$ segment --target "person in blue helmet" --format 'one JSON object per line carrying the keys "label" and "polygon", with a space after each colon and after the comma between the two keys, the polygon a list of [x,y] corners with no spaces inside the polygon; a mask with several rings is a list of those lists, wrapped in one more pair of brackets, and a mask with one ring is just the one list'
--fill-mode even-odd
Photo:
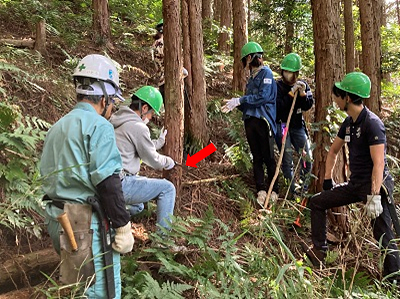
{"label": "person in blue helmet", "polygon": [[[117,146],[113,127],[108,120],[117,101],[123,101],[120,90],[118,72],[112,60],[102,55],[93,54],[85,57],[80,61],[73,75],[75,83],[78,102],[72,110],[53,125],[46,136],[40,163],[40,171],[43,178],[43,189],[46,195],[46,224],[55,249],[61,256],[62,260],[60,272],[61,282],[68,284],[80,283],[89,287],[83,293],[88,298],[121,298],[120,255],[131,251],[134,243],[129,214],[126,210],[120,178],[122,167],[122,160]],[[103,251],[101,229],[103,221],[88,203],[88,198],[97,197],[111,225],[112,237],[112,248],[111,257],[112,271],[106,271],[104,256],[108,253]],[[71,252],[72,244],[65,243],[64,233],[57,218],[63,211],[67,214],[73,229],[78,247],[76,252]],[[114,288],[108,288],[112,281]]]}

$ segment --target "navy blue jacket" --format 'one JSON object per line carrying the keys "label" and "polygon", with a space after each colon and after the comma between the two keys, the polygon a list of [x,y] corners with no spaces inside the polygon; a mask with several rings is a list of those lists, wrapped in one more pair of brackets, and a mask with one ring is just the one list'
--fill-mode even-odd
{"label": "navy blue jacket", "polygon": [[[289,114],[293,101],[293,97],[288,94],[292,87],[284,83],[282,79],[277,81],[277,90],[278,88],[277,97],[277,115],[276,119],[277,123],[286,123],[288,119]],[[290,121],[290,128],[302,128],[303,124],[303,116],[302,111],[308,111],[312,107],[314,102],[313,95],[309,86],[305,81],[300,80],[306,84],[306,96],[302,97],[298,94],[293,112]]]}
{"label": "navy blue jacket", "polygon": [[263,66],[254,78],[251,76],[246,86],[246,94],[240,98],[240,106],[238,107],[243,113],[243,120],[249,117],[254,117],[264,119],[268,122],[274,134],[276,134],[276,125],[275,121],[276,117],[276,101],[277,87],[271,70],[268,66]]}

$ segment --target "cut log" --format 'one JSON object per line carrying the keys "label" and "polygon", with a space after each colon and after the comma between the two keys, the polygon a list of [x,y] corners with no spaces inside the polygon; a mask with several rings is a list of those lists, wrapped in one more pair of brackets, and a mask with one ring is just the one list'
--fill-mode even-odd
{"label": "cut log", "polygon": [[54,249],[45,249],[42,250],[23,255],[17,256],[11,260],[7,261],[0,266],[0,293],[6,292],[26,286],[30,284],[37,284],[38,282],[46,280],[46,278],[41,272],[45,273],[50,276],[60,263],[60,256],[56,253]]}

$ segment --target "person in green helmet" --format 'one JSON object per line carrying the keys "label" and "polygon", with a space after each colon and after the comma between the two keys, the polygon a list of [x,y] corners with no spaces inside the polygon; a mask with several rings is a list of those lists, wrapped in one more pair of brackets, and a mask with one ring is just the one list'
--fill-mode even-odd
{"label": "person in green helmet", "polygon": [[[267,195],[267,189],[270,184],[275,173],[276,165],[274,157],[274,137],[276,133],[276,97],[277,87],[271,69],[262,62],[263,50],[259,44],[255,42],[249,42],[242,47],[241,54],[242,65],[249,68],[250,72],[250,77],[247,83],[245,95],[239,98],[234,98],[225,101],[222,111],[226,113],[231,112],[236,106],[243,114],[242,118],[244,122],[246,136],[253,158],[253,171],[256,185],[257,195],[257,201],[263,208]],[[271,196],[271,201],[275,201],[278,197],[279,191],[279,187],[276,179]],[[265,176],[264,163],[267,169],[268,181],[265,180]]]}
{"label": "person in green helmet", "polygon": [[173,215],[176,191],[174,186],[169,180],[143,177],[138,175],[140,169],[141,161],[156,170],[171,170],[175,165],[174,160],[170,157],[158,153],[155,145],[150,137],[150,131],[146,124],[151,120],[154,114],[159,115],[163,102],[161,93],[155,88],[151,86],[143,86],[131,96],[131,104],[129,106],[122,106],[109,120],[114,127],[117,145],[121,154],[123,169],[121,177],[122,189],[126,205],[130,212],[131,216],[139,212],[144,208],[142,204],[154,199],[157,201],[157,222],[162,228],[170,229],[171,221],[171,215]]}
{"label": "person in green helmet", "polygon": [[[332,208],[347,205],[358,202],[365,202],[364,215],[371,219],[374,237],[378,241],[385,256],[383,266],[383,276],[388,282],[398,283],[400,264],[399,255],[393,233],[388,198],[392,200],[394,181],[388,170],[386,158],[386,144],[385,127],[380,118],[363,105],[363,99],[369,98],[371,83],[367,75],[360,72],[353,72],[346,75],[341,82],[336,82],[333,87],[333,92],[335,96],[335,101],[340,110],[346,112],[348,116],[342,124],[327,156],[323,186],[323,192],[317,194],[310,199],[312,240],[313,246],[304,248],[314,265],[319,265],[324,262],[327,248],[326,235],[326,211]],[[340,184],[335,186],[332,179],[332,173],[339,151],[346,144],[349,152],[350,168],[351,175],[348,182]]]}
{"label": "person in green helmet", "polygon": [[[302,196],[308,189],[309,174],[312,168],[312,154],[310,148],[310,141],[303,116],[303,111],[310,110],[314,102],[313,95],[309,86],[304,80],[299,80],[299,71],[302,66],[301,57],[295,53],[290,53],[284,57],[281,63],[281,77],[277,82],[277,133],[275,139],[279,150],[281,150],[283,137],[286,134],[285,150],[283,155],[282,164],[282,170],[285,179],[289,184],[289,189],[293,200],[298,196]],[[302,185],[299,190],[296,189],[293,177],[293,149],[301,155],[300,172],[300,177],[302,181]],[[290,120],[289,128],[286,126],[294,98],[296,91],[297,93],[296,102]]]}

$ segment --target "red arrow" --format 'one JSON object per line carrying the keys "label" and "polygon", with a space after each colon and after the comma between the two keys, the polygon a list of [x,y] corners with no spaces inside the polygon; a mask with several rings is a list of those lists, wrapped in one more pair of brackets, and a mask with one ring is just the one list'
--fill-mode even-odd
{"label": "red arrow", "polygon": [[197,168],[197,166],[196,164],[211,154],[217,150],[214,144],[210,143],[210,144],[192,156],[191,156],[188,154],[186,162],[186,166]]}

